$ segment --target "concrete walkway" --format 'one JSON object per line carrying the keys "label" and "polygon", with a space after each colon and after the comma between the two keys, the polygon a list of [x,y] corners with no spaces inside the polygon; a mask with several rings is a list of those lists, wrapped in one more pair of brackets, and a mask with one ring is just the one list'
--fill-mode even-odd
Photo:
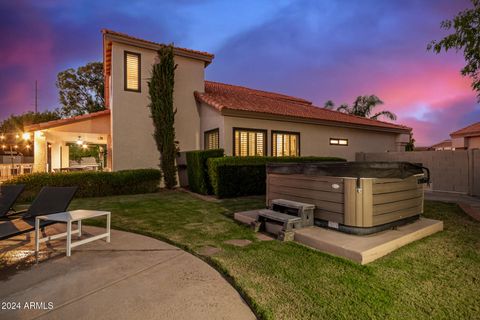
{"label": "concrete walkway", "polygon": [[[212,319],[255,319],[254,315],[241,297],[220,274],[206,263],[194,256],[166,243],[150,238],[130,233],[113,230],[110,245],[101,240],[73,249],[71,257],[65,257],[65,241],[57,240],[42,248],[39,264],[29,263],[33,247],[32,241],[26,241],[24,236],[12,240],[0,242],[0,258],[2,269],[0,269],[0,303],[15,302],[15,307],[20,306],[19,310],[0,310],[0,319]],[[99,234],[103,230],[93,227],[84,227],[85,234]],[[49,227],[49,234],[65,231],[63,225]],[[2,309],[9,306],[2,305]]]}
{"label": "concrete walkway", "polygon": [[468,214],[473,218],[480,221],[480,198],[461,194],[450,193],[444,192],[440,192],[434,191],[436,192],[425,192],[425,199],[428,200],[445,202],[456,203]]}

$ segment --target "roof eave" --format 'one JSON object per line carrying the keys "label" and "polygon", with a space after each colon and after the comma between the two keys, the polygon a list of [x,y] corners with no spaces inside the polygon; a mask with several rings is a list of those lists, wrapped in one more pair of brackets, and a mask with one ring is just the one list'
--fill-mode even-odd
{"label": "roof eave", "polygon": [[259,119],[280,120],[278,121],[296,122],[327,125],[332,126],[366,129],[375,131],[410,134],[412,132],[412,128],[406,127],[402,128],[398,128],[361,124],[349,123],[340,121],[326,120],[307,118],[266,113],[231,109],[218,105],[216,105],[204,97],[201,92],[195,91],[194,95],[198,103],[203,103],[215,109],[225,116],[242,117]]}
{"label": "roof eave", "polygon": [[[373,131],[388,132],[402,134],[410,134],[412,130],[411,128],[393,128],[360,124],[349,123],[337,121],[316,119],[281,115],[266,113],[246,111],[234,110],[226,108],[222,108],[220,112],[225,116],[240,117],[257,119],[278,120],[276,121],[295,122],[340,127],[361,129],[365,129]],[[201,101],[208,105],[211,105],[207,102]],[[214,106],[211,106],[217,110],[219,109]]]}
{"label": "roof eave", "polygon": [[69,118],[54,120],[46,122],[39,123],[25,126],[24,128],[25,132],[30,132],[47,129],[53,128],[78,122],[85,121],[104,116],[110,116],[110,109],[106,109],[101,111],[89,114],[86,114]]}
{"label": "roof eave", "polygon": [[476,137],[480,136],[480,132],[470,132],[466,133],[452,133],[450,134],[451,138],[471,137]]}
{"label": "roof eave", "polygon": [[[138,39],[134,39],[116,34],[109,33],[108,31],[103,31],[104,37],[105,40],[124,44],[157,51],[165,45],[151,43],[151,42]],[[186,51],[179,48],[174,47],[174,53],[175,55],[189,58],[204,61],[205,63],[205,67],[209,65],[212,61],[215,55],[209,55],[193,52]]]}

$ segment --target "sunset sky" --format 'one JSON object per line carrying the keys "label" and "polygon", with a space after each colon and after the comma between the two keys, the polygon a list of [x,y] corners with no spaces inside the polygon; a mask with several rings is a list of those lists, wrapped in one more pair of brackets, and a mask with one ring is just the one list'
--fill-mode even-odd
{"label": "sunset sky", "polygon": [[101,28],[108,28],[146,39],[214,53],[216,57],[206,71],[206,79],[283,93],[308,99],[321,107],[328,98],[339,104],[346,102],[351,103],[357,95],[376,94],[386,103],[382,108],[395,112],[399,117],[398,122],[412,127],[418,145],[429,145],[449,137],[449,133],[466,125],[480,120],[480,107],[470,86],[470,79],[461,77],[459,71],[464,64],[463,54],[454,52],[438,55],[425,51],[429,40],[438,39],[447,34],[439,28],[441,21],[452,17],[461,10],[471,6],[469,0],[399,0],[305,1],[283,0],[269,1],[253,0],[231,1],[116,1],[112,0],[80,1],[14,1],[0,0],[0,119],[34,109],[34,81],[39,81],[39,110],[53,109],[59,106],[55,85],[56,73],[70,67],[77,67],[91,61],[100,61],[102,57]]}

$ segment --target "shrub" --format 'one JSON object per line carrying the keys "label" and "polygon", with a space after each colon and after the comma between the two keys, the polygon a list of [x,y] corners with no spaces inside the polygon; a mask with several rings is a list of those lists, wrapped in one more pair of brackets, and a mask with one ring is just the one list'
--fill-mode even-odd
{"label": "shrub", "polygon": [[35,197],[43,186],[79,186],[75,197],[96,197],[127,194],[133,194],[150,193],[158,191],[161,177],[161,172],[156,169],[139,169],[137,170],[128,170],[113,172],[87,171],[77,172],[45,173],[35,173],[16,177],[5,182],[5,184],[26,184],[25,189],[20,198],[20,201],[30,201]]}
{"label": "shrub", "polygon": [[224,153],[224,149],[216,149],[212,150],[192,151],[186,153],[187,165],[187,169],[189,185],[190,190],[197,193],[204,194],[212,194],[213,191],[209,179],[207,161],[210,157],[211,158],[223,157]]}
{"label": "shrub", "polygon": [[222,158],[214,158],[208,160],[208,172],[210,181],[215,195],[221,198],[248,195],[258,195],[265,194],[266,190],[266,164],[270,162],[307,162],[330,161],[345,161],[344,159],[332,157],[226,157]]}

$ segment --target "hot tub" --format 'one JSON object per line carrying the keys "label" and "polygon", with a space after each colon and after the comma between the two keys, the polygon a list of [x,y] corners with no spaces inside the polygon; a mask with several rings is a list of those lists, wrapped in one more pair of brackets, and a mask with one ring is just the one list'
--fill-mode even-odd
{"label": "hot tub", "polygon": [[267,192],[266,201],[270,208],[274,199],[284,199],[316,205],[314,212],[314,223],[319,226],[326,227],[353,234],[369,234],[407,223],[416,220],[423,212],[424,193],[423,187],[429,180],[429,170],[420,165],[406,162],[343,162],[323,163],[272,163],[267,165]]}

